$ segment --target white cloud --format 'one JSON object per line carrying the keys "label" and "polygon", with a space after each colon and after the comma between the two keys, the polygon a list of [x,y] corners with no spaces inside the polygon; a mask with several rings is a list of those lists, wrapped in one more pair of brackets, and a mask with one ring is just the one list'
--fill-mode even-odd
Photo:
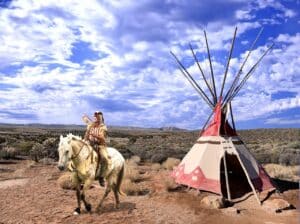
{"label": "white cloud", "polygon": [[[88,3],[83,1],[13,1],[14,9],[0,9],[0,38],[2,42],[0,49],[1,68],[13,64],[19,67],[14,74],[1,76],[0,81],[5,84],[17,84],[20,88],[1,90],[1,101],[0,110],[37,114],[37,122],[80,123],[80,115],[98,108],[97,102],[89,102],[83,97],[92,96],[104,99],[131,103],[142,110],[121,112],[117,110],[106,113],[107,121],[116,125],[159,126],[165,125],[182,127],[199,128],[209,112],[208,107],[175,67],[175,63],[169,52],[170,48],[185,63],[191,63],[189,70],[197,80],[201,80],[197,65],[193,63],[192,55],[187,45],[190,41],[198,54],[202,54],[199,59],[206,76],[210,78],[210,71],[203,34],[203,28],[207,31],[209,44],[213,58],[213,68],[219,93],[227,56],[234,30],[234,25],[238,26],[238,39],[242,39],[244,45],[252,41],[247,35],[253,30],[259,28],[264,21],[251,21],[255,16],[253,9],[246,9],[247,3],[235,1],[229,3],[241,4],[239,8],[234,10],[228,15],[213,15],[216,19],[197,17],[202,16],[201,11],[190,15],[190,5],[180,1],[168,1],[165,5],[158,1],[123,2],[90,0]],[[235,104],[240,121],[251,117],[253,107],[257,108],[254,117],[264,116],[275,111],[298,107],[299,82],[299,34],[292,35],[287,33],[279,35],[276,39],[280,44],[263,62],[246,85],[242,96],[237,97]],[[73,45],[79,41],[83,41],[89,44],[93,51],[105,57],[76,64],[70,60]],[[242,61],[245,51],[232,59],[225,90],[228,88]],[[274,101],[270,95],[286,88],[298,94],[296,98]],[[265,46],[261,44],[253,53],[249,63],[253,64],[258,58]],[[273,1],[259,2],[261,9],[268,6],[279,8],[282,6]],[[286,16],[296,16],[290,11],[286,10]],[[200,85],[208,92],[202,80]],[[51,66],[58,63],[57,69]],[[250,68],[247,64],[245,71]]]}
{"label": "white cloud", "polygon": [[267,119],[265,123],[267,124],[280,125],[295,125],[300,124],[300,119],[296,119],[294,118],[290,119],[282,118],[269,118],[271,119]]}

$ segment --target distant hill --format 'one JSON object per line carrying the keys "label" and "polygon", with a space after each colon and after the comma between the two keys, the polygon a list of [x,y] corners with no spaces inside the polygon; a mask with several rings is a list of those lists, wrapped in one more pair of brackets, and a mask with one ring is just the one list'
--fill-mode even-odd
{"label": "distant hill", "polygon": [[[52,129],[73,130],[81,130],[86,128],[86,126],[84,125],[79,125],[71,124],[67,125],[63,124],[40,124],[36,123],[26,124],[12,124],[0,123],[0,127],[1,129],[10,128],[26,128],[31,129],[29,128],[38,129]],[[182,129],[175,127],[170,127],[152,128],[148,128],[129,126],[108,126],[108,129],[112,131],[148,131],[152,132],[169,131],[187,131],[186,129]]]}

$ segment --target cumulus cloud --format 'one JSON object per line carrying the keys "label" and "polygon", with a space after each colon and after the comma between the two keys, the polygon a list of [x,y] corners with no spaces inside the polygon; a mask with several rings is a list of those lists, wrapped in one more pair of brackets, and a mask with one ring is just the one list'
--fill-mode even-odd
{"label": "cumulus cloud", "polygon": [[[81,123],[80,118],[83,113],[90,113],[94,110],[104,110],[108,124],[155,127],[164,126],[176,126],[184,128],[200,128],[210,110],[181,74],[169,52],[171,50],[178,56],[209,96],[208,90],[201,77],[188,46],[191,42],[206,76],[210,79],[210,71],[203,33],[204,28],[207,32],[216,82],[219,92],[234,28],[238,25],[237,43],[230,65],[225,89],[228,90],[248,48],[262,24],[273,26],[283,22],[277,18],[265,18],[256,13],[270,7],[286,18],[293,19],[298,16],[293,9],[274,1],[249,2],[241,1],[192,1],[188,3],[175,0],[165,2],[145,0],[137,2],[129,1],[103,1],[89,0],[88,3],[81,1],[26,1],[16,0],[0,6],[0,37],[1,41],[0,52],[0,86],[1,100],[0,110],[7,113],[0,113],[0,121],[17,122],[68,123]],[[283,32],[271,33],[272,29],[267,27],[266,34],[254,49],[245,71],[255,62],[266,47],[268,37],[275,40],[278,44],[249,80],[245,88],[234,102],[240,120],[251,118],[253,105],[258,108],[253,117],[260,117],[278,110],[284,110],[288,108],[298,107],[299,87],[299,63],[297,49],[299,49],[299,34],[294,32]],[[272,94],[287,88],[298,95],[283,100],[272,99]],[[263,104],[270,103],[267,110]],[[273,24],[266,19],[273,19]]]}

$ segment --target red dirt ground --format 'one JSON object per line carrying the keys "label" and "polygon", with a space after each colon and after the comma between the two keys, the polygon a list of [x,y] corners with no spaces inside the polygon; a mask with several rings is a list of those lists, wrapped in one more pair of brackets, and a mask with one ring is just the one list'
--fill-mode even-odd
{"label": "red dirt ground", "polygon": [[96,186],[88,191],[87,198],[92,205],[94,210],[90,213],[85,212],[78,216],[73,216],[73,211],[76,206],[76,199],[75,192],[71,190],[64,190],[59,187],[57,183],[57,179],[61,174],[54,165],[36,165],[29,161],[13,161],[9,164],[2,161],[0,164],[0,223],[94,223],[105,223],[109,224],[118,223],[164,223],[171,223],[175,224],[180,223],[188,224],[193,223],[200,223],[211,224],[215,223],[230,224],[262,223],[267,224],[294,224],[299,223],[299,190],[291,190],[284,192],[283,197],[298,208],[276,214],[267,212],[260,207],[253,196],[242,202],[236,203],[234,207],[240,209],[240,214],[234,214],[224,209],[213,209],[205,208],[200,202],[203,197],[209,193],[202,193],[196,196],[195,191],[183,192],[165,192],[162,181],[168,174],[167,172],[159,172],[151,170],[150,165],[139,166],[139,169],[143,172],[150,174],[151,178],[139,183],[151,190],[149,194],[142,196],[133,196],[121,197],[121,205],[119,210],[114,208],[113,194],[110,195],[104,203],[101,213],[96,213],[94,209],[104,192],[104,189]]}

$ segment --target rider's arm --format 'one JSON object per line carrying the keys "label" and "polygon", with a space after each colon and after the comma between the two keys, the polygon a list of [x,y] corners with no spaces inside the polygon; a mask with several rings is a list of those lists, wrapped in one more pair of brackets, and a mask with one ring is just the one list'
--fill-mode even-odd
{"label": "rider's arm", "polygon": [[84,136],[84,140],[87,141],[89,138],[90,133],[91,125],[89,125],[88,124],[87,129]]}

